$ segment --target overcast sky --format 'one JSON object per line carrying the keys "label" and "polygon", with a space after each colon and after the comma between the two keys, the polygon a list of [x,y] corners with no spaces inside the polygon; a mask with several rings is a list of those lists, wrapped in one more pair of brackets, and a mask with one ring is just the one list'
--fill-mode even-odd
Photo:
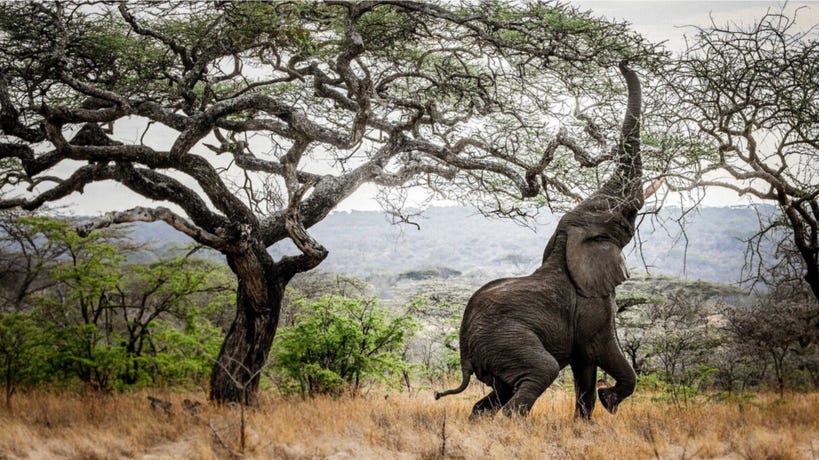
{"label": "overcast sky", "polygon": [[[682,50],[684,46],[684,35],[693,35],[694,30],[691,25],[708,26],[712,20],[720,26],[727,23],[749,25],[769,11],[780,11],[785,3],[772,1],[657,1],[653,0],[633,1],[573,0],[572,4],[592,11],[594,15],[631,23],[635,29],[651,41],[662,42],[671,50]],[[90,215],[113,210],[124,210],[137,205],[150,205],[144,198],[136,196],[120,185],[111,183],[89,185],[83,195],[74,194],[58,203],[68,205],[72,213]],[[787,2],[786,13],[800,8],[796,23],[800,28],[807,29],[819,24],[819,1],[801,2]],[[379,209],[374,199],[375,187],[365,186],[338,206],[340,210],[360,209],[365,210]],[[714,206],[740,204],[748,201],[741,201],[731,192],[709,192],[704,204]],[[139,135],[135,133],[123,134],[124,140],[134,141],[133,137]],[[124,132],[118,128],[118,134]]]}
{"label": "overcast sky", "polygon": [[746,0],[724,1],[667,1],[653,0],[631,1],[599,0],[571,0],[570,3],[584,9],[591,10],[594,16],[600,16],[610,19],[629,22],[633,28],[655,43],[665,41],[668,48],[674,50],[682,50],[684,46],[684,35],[692,35],[694,30],[691,26],[709,26],[712,19],[717,26],[729,23],[739,25],[751,25],[767,12],[780,12],[784,6],[787,13],[792,13],[798,9],[797,26],[805,30],[819,24],[819,1],[782,2],[776,1],[750,1]]}

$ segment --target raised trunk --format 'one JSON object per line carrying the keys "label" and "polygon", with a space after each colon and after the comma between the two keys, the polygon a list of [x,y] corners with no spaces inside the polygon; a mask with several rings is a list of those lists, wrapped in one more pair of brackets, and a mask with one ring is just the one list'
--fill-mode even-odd
{"label": "raised trunk", "polygon": [[228,264],[238,277],[237,300],[237,314],[225,338],[211,375],[209,396],[211,400],[218,403],[239,402],[245,404],[254,404],[258,388],[261,372],[267,364],[270,351],[279,319],[282,299],[287,280],[280,278],[277,265],[262,247],[239,255],[228,255]]}
{"label": "raised trunk", "polygon": [[628,218],[633,223],[637,213],[644,203],[642,187],[642,162],[640,152],[641,89],[639,80],[636,74],[621,61],[619,68],[627,84],[628,96],[627,105],[621,129],[620,145],[617,150],[617,168],[608,180],[594,193],[576,207],[572,212],[582,219],[590,215],[608,214],[617,211]]}
{"label": "raised trunk", "polygon": [[640,82],[636,74],[621,61],[619,68],[626,82],[628,94],[628,99],[621,130],[620,144],[618,148],[618,168],[600,190],[606,197],[613,198],[622,204],[635,208],[635,212],[643,206],[642,177],[642,161],[640,153],[640,129],[641,103],[642,99]]}
{"label": "raised trunk", "polygon": [[621,129],[621,142],[624,155],[620,157],[621,167],[626,166],[632,168],[631,176],[640,176],[642,172],[642,165],[639,153],[640,145],[640,123],[642,94],[639,80],[635,73],[626,66],[625,62],[620,62],[619,68],[627,84],[628,98],[626,111]]}

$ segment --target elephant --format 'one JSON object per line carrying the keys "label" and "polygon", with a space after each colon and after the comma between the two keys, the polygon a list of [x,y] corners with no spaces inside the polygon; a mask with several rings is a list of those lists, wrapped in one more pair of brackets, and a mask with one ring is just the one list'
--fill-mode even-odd
{"label": "elephant", "polygon": [[473,406],[471,418],[503,411],[505,415],[527,415],[537,399],[555,379],[562,368],[569,365],[574,378],[576,395],[575,416],[590,419],[596,400],[597,371],[599,367],[615,379],[615,386],[599,389],[600,402],[613,415],[621,402],[634,391],[637,376],[619,347],[615,329],[615,287],[627,279],[628,273],[622,250],[634,236],[636,216],[644,203],[640,146],[641,89],[637,74],[622,61],[618,67],[627,84],[628,100],[617,150],[615,171],[600,188],[561,218],[545,249],[541,266],[528,276],[494,280],[477,290],[467,303],[459,333],[462,380],[460,387],[434,394],[436,399],[465,390],[473,374],[493,390]]}

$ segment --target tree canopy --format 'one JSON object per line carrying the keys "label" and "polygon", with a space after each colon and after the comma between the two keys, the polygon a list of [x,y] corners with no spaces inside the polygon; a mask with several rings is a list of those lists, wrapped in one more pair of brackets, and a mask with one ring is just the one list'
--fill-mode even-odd
{"label": "tree canopy", "polygon": [[[531,198],[544,190],[548,199],[578,198],[589,178],[575,165],[595,166],[611,158],[604,152],[585,149],[606,140],[606,133],[559,132],[556,120],[581,129],[574,102],[606,104],[617,90],[605,70],[624,58],[642,59],[650,53],[640,38],[622,25],[606,23],[561,5],[537,3],[523,9],[492,2],[449,9],[411,2],[268,4],[254,2],[234,4],[120,4],[117,8],[81,4],[4,6],[3,131],[13,142],[3,144],[2,157],[15,157],[22,170],[6,170],[6,179],[37,186],[32,196],[5,199],[3,206],[18,205],[30,209],[77,191],[94,181],[115,180],[139,194],[183,208],[187,220],[160,209],[118,214],[112,219],[164,220],[204,244],[225,249],[240,222],[260,226],[265,244],[292,237],[283,224],[287,208],[299,206],[300,218],[294,220],[309,227],[365,181],[387,186],[424,184],[456,196],[469,193],[471,202],[480,196],[495,202],[497,194]],[[150,127],[139,142],[114,141],[88,123],[108,123],[136,116],[179,132],[163,147],[150,142]],[[70,160],[90,163],[66,178],[42,177],[45,171]],[[43,142],[54,149],[37,155],[27,146]],[[309,161],[324,161],[332,170],[308,166]]]}

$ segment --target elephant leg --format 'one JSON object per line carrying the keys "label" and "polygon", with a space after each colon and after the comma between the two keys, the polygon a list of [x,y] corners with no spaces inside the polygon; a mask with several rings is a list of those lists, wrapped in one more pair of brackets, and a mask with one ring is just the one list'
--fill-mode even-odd
{"label": "elephant leg", "polygon": [[482,416],[489,415],[493,415],[513,396],[512,388],[496,379],[496,381],[493,385],[493,391],[479,401],[474,405],[470,416],[470,420],[474,420]]}
{"label": "elephant leg", "polygon": [[571,369],[573,374],[576,396],[575,416],[589,420],[590,419],[596,402],[596,388],[597,366],[592,364],[576,363],[571,363]]}
{"label": "elephant leg", "polygon": [[534,334],[528,337],[522,337],[519,341],[515,350],[507,355],[507,361],[511,365],[503,379],[514,384],[514,395],[502,406],[503,413],[507,416],[528,414],[537,399],[556,378],[560,370],[560,366],[553,356],[544,349],[542,343]]}
{"label": "elephant leg", "polygon": [[616,341],[612,340],[608,348],[609,352],[601,359],[600,366],[603,370],[614,378],[616,382],[613,387],[606,388],[602,388],[598,391],[601,403],[610,413],[614,414],[619,404],[626,398],[633,393],[636,383],[636,374],[618,345]]}

